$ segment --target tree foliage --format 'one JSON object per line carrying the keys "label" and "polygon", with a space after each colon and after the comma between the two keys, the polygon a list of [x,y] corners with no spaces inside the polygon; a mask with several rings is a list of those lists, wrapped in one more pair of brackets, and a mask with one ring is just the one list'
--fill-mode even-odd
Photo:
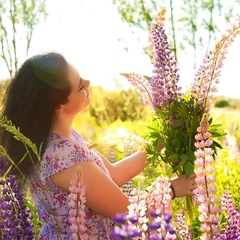
{"label": "tree foliage", "polygon": [[25,54],[27,57],[30,46],[34,29],[37,24],[46,17],[47,14],[45,4],[46,0],[36,0],[38,1],[30,0],[0,0],[0,56],[3,60],[6,65],[9,73],[9,77],[12,78],[13,74],[17,70],[19,62],[19,56]]}
{"label": "tree foliage", "polygon": [[136,27],[145,30],[149,30],[152,19],[161,9],[166,8],[167,11],[166,16],[167,16],[169,25],[167,34],[170,38],[169,42],[177,60],[179,56],[188,49],[189,58],[193,60],[193,66],[196,68],[198,53],[197,48],[201,51],[207,52],[212,40],[215,40],[219,35],[220,28],[224,25],[238,21],[240,18],[240,0],[202,0],[204,1],[196,0],[185,0],[175,1],[171,0],[167,1],[161,0],[162,1],[146,0],[111,0],[117,7],[122,20],[132,27]]}

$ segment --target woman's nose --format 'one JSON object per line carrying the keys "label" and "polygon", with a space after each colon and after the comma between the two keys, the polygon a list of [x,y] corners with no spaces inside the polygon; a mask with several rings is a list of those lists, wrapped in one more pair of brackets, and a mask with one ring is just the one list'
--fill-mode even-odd
{"label": "woman's nose", "polygon": [[84,80],[84,83],[83,84],[85,88],[88,88],[90,84],[90,81],[88,80]]}

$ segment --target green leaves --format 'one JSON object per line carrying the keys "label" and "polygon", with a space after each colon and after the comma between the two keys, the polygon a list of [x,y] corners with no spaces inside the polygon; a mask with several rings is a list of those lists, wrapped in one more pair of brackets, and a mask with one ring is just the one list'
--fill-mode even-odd
{"label": "green leaves", "polygon": [[194,171],[194,167],[193,162],[192,164],[189,160],[186,165],[185,163],[184,170],[185,173],[187,180],[193,172]]}
{"label": "green leaves", "polygon": [[189,156],[188,155],[184,153],[184,155],[183,153],[180,157],[180,161],[178,165],[176,166],[174,170],[176,171],[181,167],[184,165],[185,165],[185,163],[189,160]]}
{"label": "green leaves", "polygon": [[[222,125],[220,124],[212,124],[214,125],[210,125],[210,129],[209,131],[212,135],[212,137],[222,137],[226,135],[227,133],[221,130]],[[208,122],[210,123],[212,122],[212,118],[211,121]]]}
{"label": "green leaves", "polygon": [[[185,173],[188,179],[194,170],[194,162],[196,158],[193,152],[196,150],[195,143],[196,141],[195,136],[197,133],[197,128],[199,127],[202,116],[204,113],[196,102],[192,102],[186,96],[183,101],[170,103],[169,110],[159,108],[159,111],[152,118],[152,122],[148,124],[148,132],[145,137],[150,143],[149,147],[147,150],[148,158],[148,162],[155,166],[163,162],[169,165],[171,169],[170,174],[175,173],[178,175]],[[221,128],[221,124],[212,124],[214,119],[210,118],[209,121],[210,127],[210,131],[212,134],[212,138],[219,138],[227,134],[220,130]],[[215,140],[213,140],[212,148],[215,153],[215,157],[218,149],[222,148],[220,144]],[[165,147],[162,151],[158,151],[156,146],[159,138]]]}

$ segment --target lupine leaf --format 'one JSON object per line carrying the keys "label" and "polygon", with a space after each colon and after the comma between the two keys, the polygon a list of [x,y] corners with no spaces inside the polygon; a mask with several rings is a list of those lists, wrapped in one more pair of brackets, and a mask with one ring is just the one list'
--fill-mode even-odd
{"label": "lupine leaf", "polygon": [[194,170],[194,166],[192,162],[188,161],[186,165],[184,166],[186,178],[188,179],[193,172]]}

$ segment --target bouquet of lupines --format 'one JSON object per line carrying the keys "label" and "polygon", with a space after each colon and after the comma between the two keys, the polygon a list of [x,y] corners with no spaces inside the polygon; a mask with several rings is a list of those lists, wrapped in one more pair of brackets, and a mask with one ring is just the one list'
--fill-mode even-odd
{"label": "bouquet of lupines", "polygon": [[[183,93],[179,83],[179,70],[173,54],[168,43],[164,28],[165,10],[162,10],[152,21],[149,40],[150,44],[151,55],[153,63],[153,75],[148,77],[134,73],[122,73],[129,81],[140,93],[144,101],[152,107],[153,111],[153,118],[148,127],[149,129],[148,133],[145,137],[149,142],[149,147],[146,149],[148,154],[148,161],[154,165],[159,164],[163,161],[170,166],[170,175],[175,174],[180,175],[184,173],[187,178],[193,173],[195,164],[194,164],[196,157],[194,156],[197,129],[204,114],[210,115],[210,111],[215,92],[217,92],[217,87],[223,62],[227,53],[227,49],[239,33],[240,25],[233,25],[215,46],[215,48],[207,54],[196,74],[194,81],[189,91]],[[220,124],[213,124],[212,118],[208,118],[208,122],[210,126],[209,132],[212,134],[212,138],[226,135],[219,130]],[[213,157],[214,159],[217,153],[217,148],[221,148],[221,144],[214,140],[211,146],[214,152]],[[158,151],[157,144],[159,140],[164,144],[164,150]],[[188,204],[189,211],[192,206]]]}

